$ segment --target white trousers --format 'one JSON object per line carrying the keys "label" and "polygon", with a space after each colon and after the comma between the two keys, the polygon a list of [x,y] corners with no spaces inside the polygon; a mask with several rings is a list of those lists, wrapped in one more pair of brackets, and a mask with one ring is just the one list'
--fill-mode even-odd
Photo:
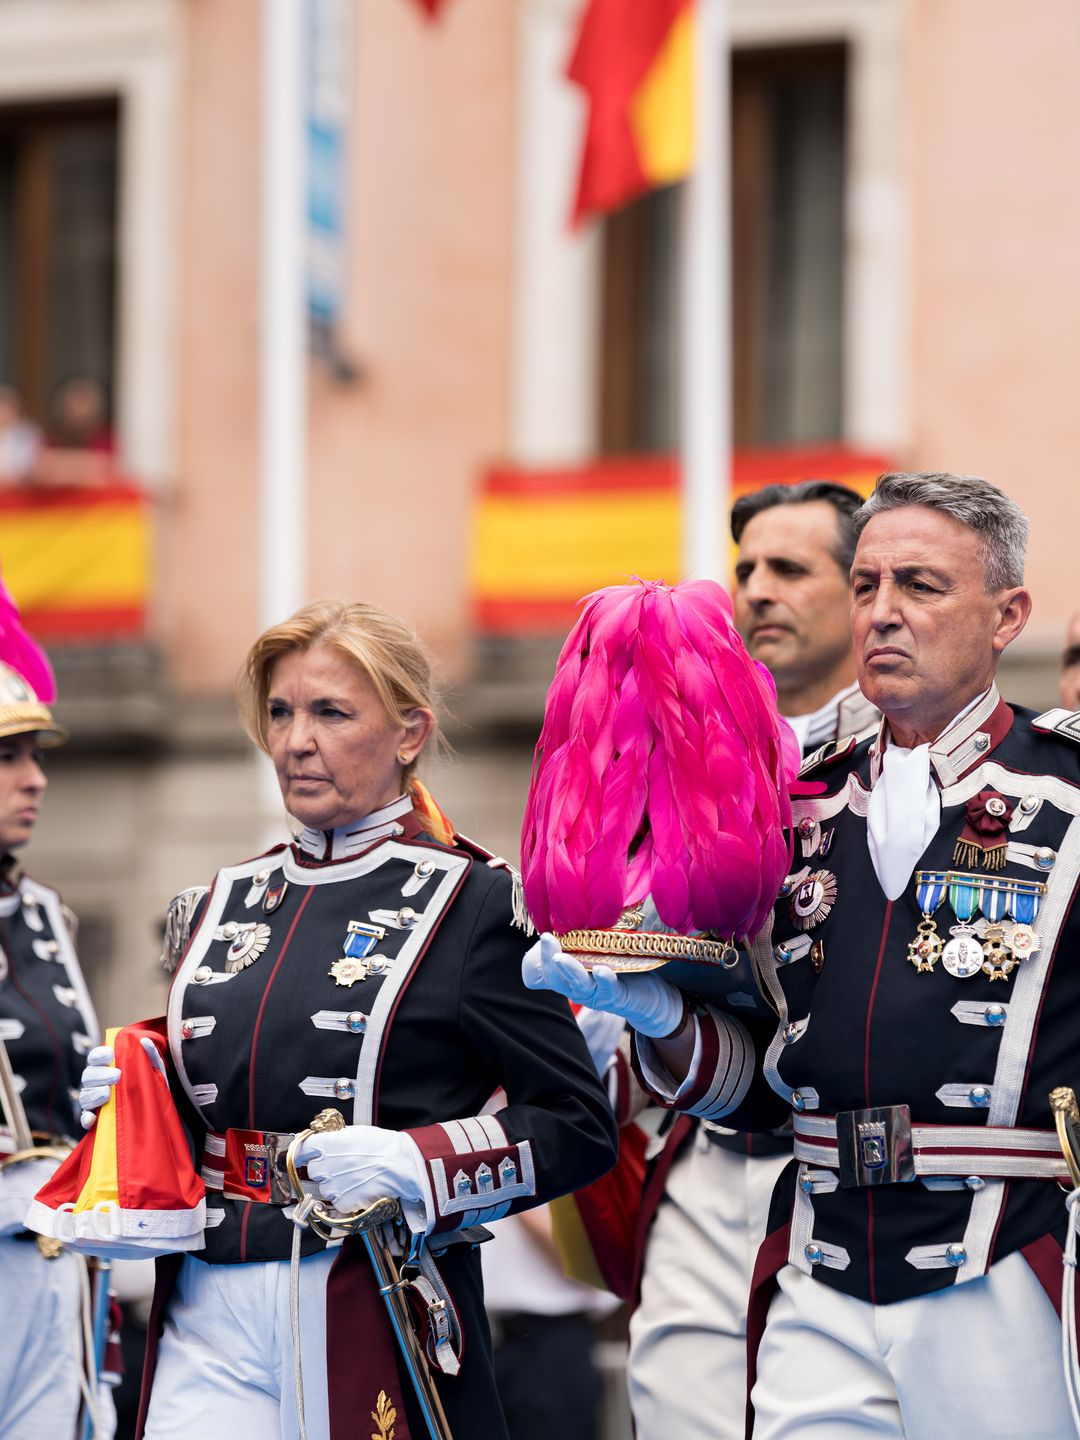
{"label": "white trousers", "polygon": [[[144,1440],[228,1440],[296,1440],[300,1433],[296,1406],[290,1312],[290,1267],[287,1261],[212,1266],[185,1255],[165,1316]],[[329,1440],[326,1351],[326,1279],[338,1251],[336,1247],[300,1261],[300,1323],[304,1409],[309,1440]]]}
{"label": "white trousers", "polygon": [[1060,1323],[1053,1305],[1023,1257],[1016,1253],[993,1266],[988,1276],[922,1297],[879,1307],[848,1297],[788,1266],[779,1273],[780,1288],[771,1305],[758,1359],[758,1378],[754,1388],[755,1440],[861,1440],[872,1437],[902,1440],[1067,1440],[1074,1435],[1063,1378]]}
{"label": "white trousers", "polygon": [[745,1419],[747,1302],[757,1251],[765,1234],[772,1188],[790,1156],[749,1157],[721,1149],[701,1129],[673,1166],[646,1245],[640,1303],[631,1318],[628,1387],[638,1440],[743,1440]]}
{"label": "white trousers", "polygon": [[0,1314],[3,1318],[0,1348],[0,1440],[66,1440],[74,1435],[79,1402],[79,1369],[81,1357],[79,1263],[69,1252],[46,1261],[35,1244],[3,1236],[0,1240]]}

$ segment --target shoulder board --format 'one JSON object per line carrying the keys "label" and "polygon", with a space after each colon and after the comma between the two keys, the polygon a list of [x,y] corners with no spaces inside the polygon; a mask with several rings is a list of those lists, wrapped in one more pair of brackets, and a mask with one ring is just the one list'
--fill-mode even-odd
{"label": "shoulder board", "polygon": [[166,914],[161,961],[163,968],[169,973],[175,971],[181,960],[190,938],[194,916],[201,902],[209,892],[209,886],[194,886],[181,892],[171,901]]}
{"label": "shoulder board", "polygon": [[73,942],[77,940],[78,936],[79,922],[78,917],[74,911],[65,903],[61,901],[61,911]]}
{"label": "shoulder board", "polygon": [[859,741],[855,734],[842,739],[828,742],[805,759],[798,773],[800,778],[806,775],[811,771],[823,765],[831,764],[850,755],[856,747]]}
{"label": "shoulder board", "polygon": [[455,832],[454,841],[455,845],[483,862],[491,869],[505,870],[510,876],[512,887],[512,901],[513,923],[527,935],[535,935],[535,929],[528,915],[525,902],[522,879],[519,871],[502,857],[496,855],[474,841],[465,836]]}
{"label": "shoulder board", "polygon": [[1080,745],[1080,711],[1070,711],[1057,706],[1031,720],[1032,728],[1040,732],[1057,734]]}

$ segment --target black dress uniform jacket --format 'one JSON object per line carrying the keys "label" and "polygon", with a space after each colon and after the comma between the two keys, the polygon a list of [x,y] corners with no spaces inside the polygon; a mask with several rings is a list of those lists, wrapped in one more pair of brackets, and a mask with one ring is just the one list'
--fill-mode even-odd
{"label": "black dress uniform jacket", "polygon": [[[4,878],[0,883],[0,1034],[6,1046],[29,1127],[40,1136],[73,1140],[80,1136],[77,1097],[86,1054],[99,1040],[98,1022],[78,963],[73,936],[73,923],[57,892],[18,872],[11,856],[4,858]],[[15,1147],[8,1129],[0,1139],[0,1153],[10,1153]]]}
{"label": "black dress uniform jacket", "polygon": [[[566,1002],[555,994],[525,990],[519,970],[528,938],[512,924],[512,877],[505,865],[467,842],[444,847],[421,833],[410,810],[380,839],[306,831],[299,843],[220,872],[203,904],[171,992],[167,1022],[179,1096],[208,1185],[205,1261],[226,1264],[288,1258],[294,1228],[280,1206],[236,1197],[250,1181],[252,1200],[266,1173],[257,1161],[246,1170],[230,1131],[298,1132],[328,1105],[341,1110],[347,1122],[408,1131],[424,1157],[437,1217],[430,1243],[461,1321],[467,1352],[459,1377],[438,1380],[452,1429],[466,1433],[503,1434],[490,1366],[480,1273],[477,1227],[588,1183],[614,1162],[614,1126],[607,1099]],[[346,954],[351,922],[377,934],[356,933]],[[305,1230],[305,1254],[323,1243]]]}
{"label": "black dress uniform jacket", "polygon": [[[1031,1259],[1064,1238],[1065,1215],[1048,1094],[1056,1086],[1080,1086],[1080,718],[1058,710],[1039,717],[1004,704],[994,689],[931,746],[931,767],[941,791],[941,823],[916,869],[971,873],[989,884],[1014,879],[1046,885],[1034,928],[1038,946],[1001,979],[982,972],[958,979],[940,962],[921,972],[908,956],[922,917],[915,875],[901,897],[891,903],[880,889],[868,850],[866,818],[871,786],[880,768],[882,740],[829,747],[804,768],[795,805],[793,875],[751,952],[778,1021],[733,1026],[714,1009],[703,1013],[700,1062],[679,1095],[679,1107],[744,1128],[774,1127],[790,1115],[796,1132],[796,1158],[777,1186],[770,1228],[775,1242],[786,1229],[784,1259],[807,1274],[863,1301],[888,1303],[978,1278],[997,1260],[1020,1249]],[[835,1123],[840,1113],[907,1105],[912,1127],[947,1127],[915,1136],[917,1175],[907,1183],[842,1185]],[[1005,799],[1004,868],[992,871],[954,858],[972,807],[988,791]],[[824,878],[813,903],[803,906],[806,929],[796,923],[796,897],[806,876]],[[958,920],[947,897],[933,916],[942,942]]]}

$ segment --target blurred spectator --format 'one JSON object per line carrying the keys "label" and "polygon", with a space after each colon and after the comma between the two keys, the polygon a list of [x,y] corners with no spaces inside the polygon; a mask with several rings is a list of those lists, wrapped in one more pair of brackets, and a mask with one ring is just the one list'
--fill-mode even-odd
{"label": "blurred spectator", "polygon": [[101,484],[108,480],[113,470],[114,436],[109,420],[106,392],[99,382],[88,377],[74,377],[58,387],[53,400],[53,421],[40,468],[41,479],[47,484],[82,486]]}
{"label": "blurred spectator", "polygon": [[41,450],[42,438],[37,425],[24,415],[21,396],[12,386],[0,385],[0,484],[22,484],[34,480]]}
{"label": "blurred spectator", "polygon": [[1072,711],[1080,710],[1080,612],[1076,613],[1067,628],[1059,685],[1061,704]]}
{"label": "blurred spectator", "polygon": [[602,1433],[602,1380],[593,1360],[594,1323],[618,1309],[616,1297],[566,1277],[551,1229],[550,1213],[547,1206],[503,1219],[492,1226],[492,1240],[482,1247],[485,1299],[492,1330],[496,1381],[511,1440],[596,1440]]}

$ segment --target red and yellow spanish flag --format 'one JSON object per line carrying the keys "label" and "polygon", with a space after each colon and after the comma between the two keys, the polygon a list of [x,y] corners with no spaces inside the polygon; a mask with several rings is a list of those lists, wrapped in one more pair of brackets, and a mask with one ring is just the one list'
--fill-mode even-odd
{"label": "red and yellow spanish flag", "polygon": [[587,215],[614,210],[638,195],[682,179],[692,167],[694,148],[694,0],[588,0],[567,76],[587,91],[589,111],[573,218],[576,223]]}

